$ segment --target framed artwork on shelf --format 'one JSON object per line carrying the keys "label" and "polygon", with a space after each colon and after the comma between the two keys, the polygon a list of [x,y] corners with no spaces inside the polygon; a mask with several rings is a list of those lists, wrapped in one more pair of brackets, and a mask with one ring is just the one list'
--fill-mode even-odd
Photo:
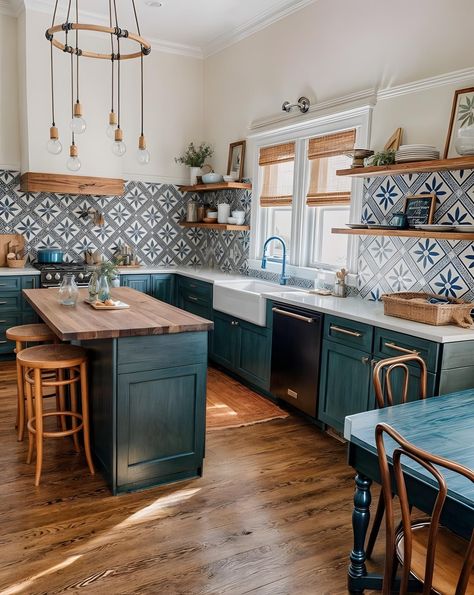
{"label": "framed artwork on shelf", "polygon": [[245,153],[245,147],[246,143],[244,139],[243,141],[238,141],[230,144],[229,149],[228,164],[227,171],[227,175],[234,177],[237,180],[241,180],[243,177]]}
{"label": "framed artwork on shelf", "polygon": [[384,147],[384,151],[393,150],[397,151],[399,149],[401,142],[403,134],[403,130],[400,126],[391,136],[388,140]]}
{"label": "framed artwork on shelf", "polygon": [[418,195],[407,196],[405,202],[405,209],[404,211],[406,215],[409,228],[412,228],[417,225],[427,225],[432,223],[436,204],[436,194],[420,194]]}
{"label": "framed artwork on shelf", "polygon": [[450,158],[459,156],[455,148],[455,143],[458,133],[461,128],[465,128],[474,124],[474,87],[462,89],[455,91],[446,141],[444,155],[444,159]]}

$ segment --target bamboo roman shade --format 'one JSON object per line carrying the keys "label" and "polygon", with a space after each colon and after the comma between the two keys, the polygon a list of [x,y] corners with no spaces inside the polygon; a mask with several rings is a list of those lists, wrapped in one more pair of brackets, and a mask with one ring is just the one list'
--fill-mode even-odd
{"label": "bamboo roman shade", "polygon": [[344,154],[354,148],[356,131],[354,129],[324,136],[310,139],[308,149],[308,158],[310,162],[310,183],[307,198],[307,206],[319,206],[331,204],[349,204],[351,195],[351,177],[337,177],[335,173],[337,169],[344,169],[350,165],[350,159]]}
{"label": "bamboo roman shade", "polygon": [[260,149],[259,164],[263,170],[263,179],[262,190],[260,198],[260,206],[265,207],[291,206],[293,195],[293,184],[295,149],[295,143],[291,142]]}

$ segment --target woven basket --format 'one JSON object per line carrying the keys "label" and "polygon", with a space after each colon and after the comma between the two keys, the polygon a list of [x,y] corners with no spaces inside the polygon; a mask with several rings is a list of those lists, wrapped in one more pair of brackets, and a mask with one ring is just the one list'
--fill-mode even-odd
{"label": "woven basket", "polygon": [[7,259],[7,266],[11,268],[24,268],[25,266],[26,260],[24,259]]}
{"label": "woven basket", "polygon": [[425,324],[436,325],[441,325],[454,324],[466,328],[470,328],[473,323],[470,313],[474,307],[474,303],[467,303],[455,298],[447,298],[449,303],[430,304],[425,301],[432,297],[436,298],[445,297],[436,294],[411,292],[401,292],[392,294],[384,294],[381,298],[384,304],[384,314],[390,316],[411,320]]}

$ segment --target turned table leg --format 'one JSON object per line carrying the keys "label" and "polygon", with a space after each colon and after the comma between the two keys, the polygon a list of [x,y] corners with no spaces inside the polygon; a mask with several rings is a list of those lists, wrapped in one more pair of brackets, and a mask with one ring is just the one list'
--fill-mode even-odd
{"label": "turned table leg", "polygon": [[364,593],[364,587],[361,579],[367,575],[366,564],[365,566],[366,554],[364,548],[370,517],[370,509],[371,497],[370,488],[372,480],[361,474],[357,474],[355,478],[356,487],[354,497],[354,507],[352,516],[353,536],[353,548],[350,555],[350,563],[348,571],[348,589],[350,593],[356,595]]}

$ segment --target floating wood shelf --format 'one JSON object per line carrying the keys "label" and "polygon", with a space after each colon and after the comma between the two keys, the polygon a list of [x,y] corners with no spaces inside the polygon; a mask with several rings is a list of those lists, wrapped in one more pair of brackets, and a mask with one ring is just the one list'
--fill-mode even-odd
{"label": "floating wood shelf", "polygon": [[439,160],[422,161],[406,163],[401,163],[385,166],[376,166],[337,170],[336,174],[339,176],[368,177],[373,177],[391,175],[455,170],[468,169],[474,169],[474,155],[455,158]]}
{"label": "floating wood shelf", "polygon": [[251,227],[247,225],[236,225],[228,224],[212,223],[208,224],[208,223],[193,222],[181,221],[180,226],[188,228],[192,228],[196,227],[206,229],[222,230],[223,231],[227,230],[230,231],[248,231]]}
{"label": "floating wood shelf", "polygon": [[51,192],[61,194],[106,196],[120,196],[124,194],[124,180],[110,178],[56,174],[27,172],[21,175],[20,188],[23,192]]}
{"label": "floating wood shelf", "polygon": [[459,240],[470,241],[474,240],[474,233],[456,232],[449,231],[443,232],[415,230],[380,229],[360,229],[334,228],[330,231],[335,234],[359,235],[382,236],[417,237],[422,238],[443,239],[461,241]]}
{"label": "floating wood shelf", "polygon": [[180,186],[180,190],[183,192],[209,192],[222,190],[235,189],[251,189],[252,187],[251,183],[229,182],[221,182],[223,183],[205,184],[190,185],[184,186]]}

